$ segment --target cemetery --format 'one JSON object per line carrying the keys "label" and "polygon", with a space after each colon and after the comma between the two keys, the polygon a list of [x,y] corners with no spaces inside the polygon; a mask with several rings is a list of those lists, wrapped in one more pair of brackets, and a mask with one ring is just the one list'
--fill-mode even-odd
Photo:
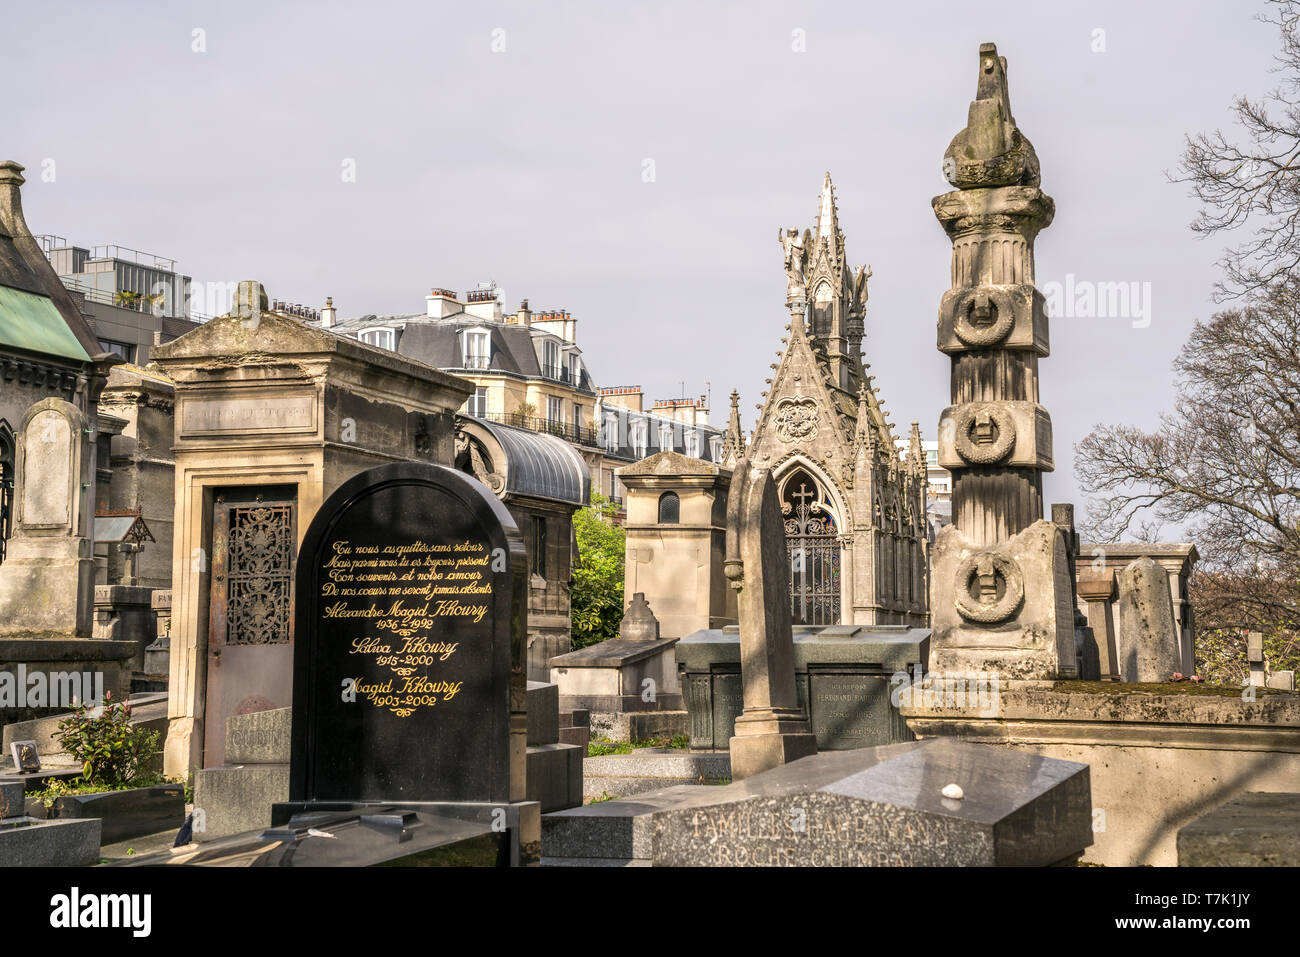
{"label": "cemetery", "polygon": [[[1300,702],[1291,668],[1274,668],[1260,626],[1237,627],[1249,676],[1240,684],[1205,681],[1192,583],[1201,554],[1196,541],[1086,541],[1072,505],[1044,497],[1058,442],[1040,386],[1072,361],[1052,354],[1053,317],[1036,275],[1036,240],[1058,217],[1037,153],[1013,111],[1007,58],[988,42],[968,50],[974,88],[947,91],[967,119],[939,156],[949,189],[929,202],[951,252],[934,334],[950,376],[929,463],[919,422],[899,438],[864,356],[870,266],[850,266],[833,181],[825,174],[812,229],[781,229],[786,311],[758,328],[781,342],[752,430],[742,428],[737,392],[715,456],[661,447],[619,467],[621,570],[605,633],[579,627],[580,575],[593,564],[579,531],[601,499],[601,471],[563,428],[535,429],[487,413],[475,380],[284,307],[256,279],[238,282],[229,310],[154,348],[140,367],[106,352],[37,246],[21,208],[22,166],[0,163],[0,346],[22,356],[0,359],[15,452],[0,576],[0,867],[198,868],[237,867],[1192,867],[1300,865]],[[932,512],[930,465],[951,475],[948,522]]]}

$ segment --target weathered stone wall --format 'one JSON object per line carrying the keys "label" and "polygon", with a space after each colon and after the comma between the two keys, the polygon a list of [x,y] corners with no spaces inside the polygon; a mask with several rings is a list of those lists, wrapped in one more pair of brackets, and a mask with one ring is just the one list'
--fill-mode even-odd
{"label": "weathered stone wall", "polygon": [[974,742],[1005,745],[1045,756],[1090,764],[1094,815],[1094,843],[1083,860],[1108,866],[1177,865],[1176,835],[1180,827],[1244,791],[1293,791],[1300,776],[1300,695],[1260,694],[1255,701],[1243,701],[1236,693],[1212,694],[1198,688],[1183,694],[1157,688],[1150,694],[1122,684],[1076,683],[1083,691],[1002,688],[977,704],[927,703],[922,692],[900,710],[917,737],[953,736]]}
{"label": "weathered stone wall", "polygon": [[[108,492],[108,508],[114,511],[138,509],[153,538],[136,557],[136,576],[140,586],[166,588],[171,584],[174,517],[174,465],[172,449],[174,438],[174,389],[167,378],[131,366],[114,368],[100,403],[101,411],[125,420],[121,434],[113,438],[110,462],[112,477]],[[107,568],[108,584],[123,581],[124,557],[110,548]]]}

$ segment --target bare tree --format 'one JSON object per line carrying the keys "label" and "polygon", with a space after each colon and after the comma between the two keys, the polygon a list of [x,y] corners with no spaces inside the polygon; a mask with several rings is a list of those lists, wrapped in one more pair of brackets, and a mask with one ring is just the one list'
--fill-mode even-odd
{"label": "bare tree", "polygon": [[1245,674],[1245,631],[1263,631],[1266,648],[1275,668],[1298,667],[1300,651],[1300,276],[1275,282],[1244,304],[1197,323],[1174,365],[1179,384],[1174,413],[1163,415],[1158,429],[1150,434],[1130,426],[1099,425],[1075,447],[1077,473],[1083,489],[1091,495],[1086,531],[1098,541],[1113,541],[1126,534],[1150,539],[1151,521],[1181,523],[1197,544],[1202,559],[1190,587],[1197,624],[1197,652],[1202,672],[1213,680],[1236,682]]}
{"label": "bare tree", "polygon": [[1231,109],[1244,134],[1241,143],[1218,131],[1189,136],[1176,181],[1191,184],[1191,194],[1204,204],[1190,227],[1204,237],[1250,225],[1254,226],[1249,239],[1226,251],[1221,260],[1224,278],[1215,285],[1216,301],[1230,300],[1278,281],[1300,267],[1300,0],[1270,0],[1269,12],[1259,18],[1279,28],[1281,47],[1275,58],[1281,79],[1279,86],[1260,101],[1237,96]]}
{"label": "bare tree", "polygon": [[1195,325],[1174,366],[1179,381],[1174,413],[1162,416],[1160,427],[1153,434],[1125,425],[1099,425],[1075,447],[1077,473],[1084,490],[1098,497],[1090,501],[1091,532],[1102,540],[1113,540],[1150,517],[1194,528],[1203,555],[1213,556],[1212,566],[1240,572],[1300,569],[1300,277],[1279,281],[1241,307],[1223,311]]}

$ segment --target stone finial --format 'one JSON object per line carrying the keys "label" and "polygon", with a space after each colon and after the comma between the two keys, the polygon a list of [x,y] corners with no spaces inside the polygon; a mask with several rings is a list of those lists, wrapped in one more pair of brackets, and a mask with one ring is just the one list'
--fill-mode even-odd
{"label": "stone finial", "polygon": [[21,205],[21,186],[26,182],[22,173],[25,167],[11,160],[0,162],[0,224],[11,236],[27,232]]}
{"label": "stone finial", "polygon": [[944,173],[950,183],[960,189],[1012,186],[1038,186],[1040,182],[1038,159],[1032,146],[1016,125],[1009,106],[1006,59],[998,55],[995,44],[985,43],[980,45],[977,96],[969,105],[967,126],[953,138],[944,155]]}
{"label": "stone finial", "polygon": [[619,636],[626,640],[650,641],[659,639],[660,624],[647,602],[644,593],[639,592],[634,594],[619,627]]}
{"label": "stone finial", "polygon": [[872,427],[869,404],[869,392],[867,383],[869,379],[860,385],[858,393],[858,404],[856,428],[856,439],[859,444],[864,445],[868,444],[874,431]]}
{"label": "stone finial", "polygon": [[733,465],[745,455],[746,443],[745,437],[740,420],[739,405],[740,399],[738,391],[733,389],[730,398],[730,414],[727,429],[723,439],[722,454],[723,464]]}
{"label": "stone finial", "polygon": [[0,186],[11,186],[16,189],[26,182],[25,177],[21,174],[25,168],[14,160],[0,162]]}
{"label": "stone finial", "polygon": [[267,294],[261,283],[256,281],[247,280],[239,282],[232,307],[232,314],[242,318],[256,318],[261,312],[269,310],[269,303]]}
{"label": "stone finial", "polygon": [[913,420],[912,424],[909,443],[909,464],[915,474],[926,474],[926,464],[921,435],[918,421]]}
{"label": "stone finial", "polygon": [[820,240],[825,239],[834,247],[839,230],[834,189],[829,171],[825,175],[819,203],[816,238]]}

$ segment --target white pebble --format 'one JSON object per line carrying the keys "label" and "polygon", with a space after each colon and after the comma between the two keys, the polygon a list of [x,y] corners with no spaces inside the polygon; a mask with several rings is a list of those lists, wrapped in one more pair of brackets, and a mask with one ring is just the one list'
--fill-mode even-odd
{"label": "white pebble", "polygon": [[959,800],[964,797],[964,793],[961,787],[954,782],[945,786],[940,793],[946,798]]}

